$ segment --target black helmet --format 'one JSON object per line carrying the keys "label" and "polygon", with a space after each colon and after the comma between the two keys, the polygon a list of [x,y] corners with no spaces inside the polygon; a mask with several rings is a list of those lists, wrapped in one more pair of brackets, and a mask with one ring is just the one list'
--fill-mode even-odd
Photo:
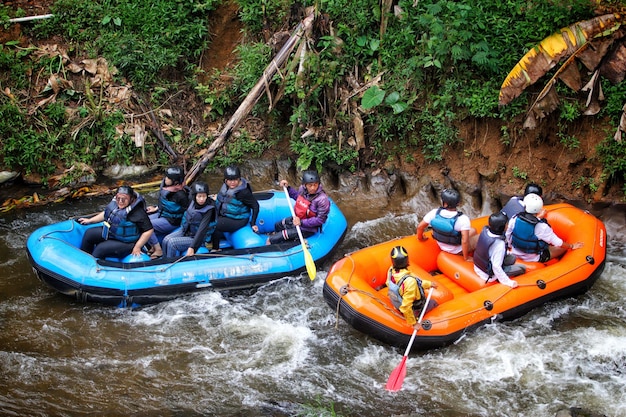
{"label": "black helmet", "polygon": [[235,166],[229,166],[225,168],[224,173],[224,179],[228,180],[239,179],[241,178],[241,172],[239,167]]}
{"label": "black helmet", "polygon": [[492,233],[497,235],[501,235],[504,233],[506,226],[508,222],[508,218],[506,214],[502,212],[499,212],[491,214],[488,220],[489,228]]}
{"label": "black helmet", "polygon": [[182,183],[182,182],[184,178],[184,174],[182,168],[177,166],[172,166],[174,167],[168,167],[166,171],[165,176],[169,178],[175,183]]}
{"label": "black helmet", "polygon": [[541,198],[542,194],[542,187],[535,183],[530,183],[526,185],[524,193],[524,196],[527,196],[529,194],[536,194],[540,196]]}
{"label": "black helmet", "polygon": [[320,178],[318,173],[314,170],[307,170],[303,172],[302,179],[302,184],[316,183],[320,183]]}
{"label": "black helmet", "polygon": [[456,208],[460,201],[460,194],[457,190],[451,189],[444,189],[441,194],[441,199],[443,203],[447,204],[447,208]]}
{"label": "black helmet", "polygon": [[117,191],[117,194],[123,194],[131,196],[131,199],[135,195],[134,191],[132,187],[127,185],[123,185],[119,187]]}
{"label": "black helmet", "polygon": [[191,192],[193,196],[200,193],[204,193],[209,194],[209,185],[203,182],[197,182],[191,185]]}
{"label": "black helmet", "polygon": [[397,246],[392,249],[390,256],[392,260],[392,264],[395,269],[400,269],[408,267],[408,253],[403,246]]}

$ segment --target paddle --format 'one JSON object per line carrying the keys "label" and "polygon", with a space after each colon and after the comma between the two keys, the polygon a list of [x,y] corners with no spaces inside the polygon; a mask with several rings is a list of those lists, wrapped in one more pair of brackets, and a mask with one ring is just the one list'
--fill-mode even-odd
{"label": "paddle", "polygon": [[[316,267],[313,259],[310,253],[307,248],[299,226],[296,226],[301,245],[303,250],[307,272],[311,280],[314,280],[316,276]],[[287,200],[290,210],[292,217],[295,218],[295,214],[287,188],[288,187],[283,187]]]}
{"label": "paddle", "polygon": [[[386,386],[386,390],[394,392],[400,390],[402,386],[406,373],[406,361],[416,335],[418,329],[414,329],[410,340],[402,359],[400,363],[392,372],[388,380]],[[420,325],[427,308],[433,292],[432,288],[431,288],[428,295],[423,309],[417,322]]]}

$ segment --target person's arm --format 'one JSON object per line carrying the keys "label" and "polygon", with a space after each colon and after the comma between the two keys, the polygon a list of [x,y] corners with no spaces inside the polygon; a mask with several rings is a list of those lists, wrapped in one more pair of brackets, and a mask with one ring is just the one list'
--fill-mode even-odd
{"label": "person's arm", "polygon": [[416,233],[418,240],[423,241],[427,240],[427,239],[423,234],[426,228],[428,227],[429,223],[425,222],[427,221],[422,220],[419,224],[416,230]]}
{"label": "person's arm", "polygon": [[137,256],[141,255],[141,250],[143,247],[148,241],[153,232],[153,229],[149,229],[141,234],[139,238],[133,247],[132,254],[132,255]]}
{"label": "person's arm", "polygon": [[174,196],[174,202],[180,206],[186,209],[189,205],[189,198],[187,193],[184,189],[180,191],[176,192]]}
{"label": "person's arm", "polygon": [[237,198],[250,208],[252,212],[250,223],[253,226],[253,230],[256,229],[255,232],[258,231],[258,227],[256,227],[256,222],[258,217],[259,211],[259,204],[252,192],[251,188],[245,188],[237,193]]}
{"label": "person's arm", "polygon": [[128,220],[136,224],[138,229],[141,231],[141,235],[135,244],[133,248],[132,254],[136,256],[141,254],[141,250],[148,241],[153,232],[153,227],[150,219],[147,213],[140,207],[137,207],[128,214]]}
{"label": "person's arm", "polygon": [[104,221],[104,210],[96,215],[90,218],[82,218],[82,217],[77,219],[77,222],[83,225],[93,224],[96,223]]}
{"label": "person's arm", "polygon": [[302,188],[288,186],[287,188],[289,196],[294,200],[297,200],[298,197],[300,192],[300,188]]}
{"label": "person's arm", "polygon": [[323,197],[319,197],[313,200],[311,206],[311,210],[316,213],[316,216],[311,218],[301,219],[300,224],[310,229],[314,229],[322,227],[327,220],[330,209],[330,201],[326,195],[323,195]]}
{"label": "person's arm", "polygon": [[425,290],[428,289],[433,288],[437,288],[437,284],[435,282],[428,280],[422,280],[422,286]]}
{"label": "person's arm", "polygon": [[409,326],[415,326],[417,321],[417,320],[413,311],[413,302],[417,299],[417,295],[418,291],[416,280],[408,277],[403,281],[404,291],[402,297],[402,303],[399,309],[403,314]]}
{"label": "person's arm", "polygon": [[461,243],[462,253],[465,261],[473,261],[469,254],[472,250],[470,239],[470,237],[474,231],[471,226],[471,222],[469,217],[464,214],[457,218],[454,226],[455,230],[461,233]]}
{"label": "person's arm", "polygon": [[564,242],[559,236],[555,234],[552,228],[546,223],[541,222],[535,225],[535,234],[537,238],[553,246],[558,247],[564,247],[565,249]]}
{"label": "person's arm", "polygon": [[469,236],[470,232],[469,230],[463,230],[459,233],[461,233],[462,240],[461,244],[462,248],[462,253],[465,261],[471,261],[471,257],[469,256],[470,248]]}
{"label": "person's arm", "polygon": [[194,253],[203,245],[206,240],[206,236],[209,226],[211,220],[213,216],[213,210],[209,210],[211,211],[206,212],[202,218],[198,229],[195,235],[191,246],[190,247]]}
{"label": "person's arm", "polygon": [[562,243],[561,248],[563,248],[567,250],[572,249],[570,250],[574,250],[582,248],[584,245],[584,243],[582,242],[576,242],[572,244],[563,241],[563,245]]}

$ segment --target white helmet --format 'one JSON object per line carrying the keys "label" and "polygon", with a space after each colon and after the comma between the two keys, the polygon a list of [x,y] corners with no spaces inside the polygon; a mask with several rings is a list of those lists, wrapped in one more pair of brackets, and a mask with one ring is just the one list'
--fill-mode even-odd
{"label": "white helmet", "polygon": [[524,197],[523,202],[525,207],[525,211],[531,214],[537,214],[542,211],[543,205],[543,201],[541,197],[536,194],[531,193]]}

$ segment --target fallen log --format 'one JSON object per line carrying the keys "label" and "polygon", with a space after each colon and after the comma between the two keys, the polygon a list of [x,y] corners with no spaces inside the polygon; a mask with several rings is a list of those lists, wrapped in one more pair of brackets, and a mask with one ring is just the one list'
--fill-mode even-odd
{"label": "fallen log", "polygon": [[[57,203],[69,200],[87,197],[97,197],[107,195],[113,195],[116,191],[119,185],[109,186],[93,185],[91,186],[84,186],[73,190],[67,187],[52,191],[48,194],[41,194],[36,192],[31,195],[24,196],[18,199],[10,198],[4,201],[0,206],[0,213],[5,213],[15,209],[21,209],[42,206],[52,203]],[[136,190],[144,193],[157,190],[161,184],[161,180],[137,184],[129,184]]]}
{"label": "fallen log", "polygon": [[[275,74],[285,62],[306,31],[310,30],[315,15],[311,13],[299,23],[289,38],[264,71],[262,76],[243,101],[222,130],[220,134],[203,153],[201,157],[188,172],[185,178],[185,184],[190,184],[203,172],[207,165],[241,122],[258,101]],[[18,208],[26,208],[88,196],[92,197],[111,194],[117,189],[117,185],[112,187],[102,186],[85,186],[73,191],[67,188],[54,191],[47,195],[34,194],[17,199],[7,199],[0,207],[0,214]],[[172,149],[164,138],[159,136],[158,121],[150,109],[144,107],[145,113],[152,117],[153,131],[159,138],[166,152],[173,157],[177,156],[176,152]],[[133,188],[149,191],[158,188],[161,180],[140,184],[131,184]],[[139,97],[135,97],[138,104],[144,106]]]}
{"label": "fallen log", "polygon": [[230,136],[232,132],[241,122],[245,116],[249,113],[260,98],[269,83],[278,70],[285,62],[303,35],[311,26],[315,15],[311,13],[296,27],[289,38],[264,71],[263,75],[251,90],[235,112],[231,117],[219,135],[203,153],[201,157],[188,172],[185,178],[185,184],[189,184],[193,182],[197,176],[203,172],[207,165]]}

